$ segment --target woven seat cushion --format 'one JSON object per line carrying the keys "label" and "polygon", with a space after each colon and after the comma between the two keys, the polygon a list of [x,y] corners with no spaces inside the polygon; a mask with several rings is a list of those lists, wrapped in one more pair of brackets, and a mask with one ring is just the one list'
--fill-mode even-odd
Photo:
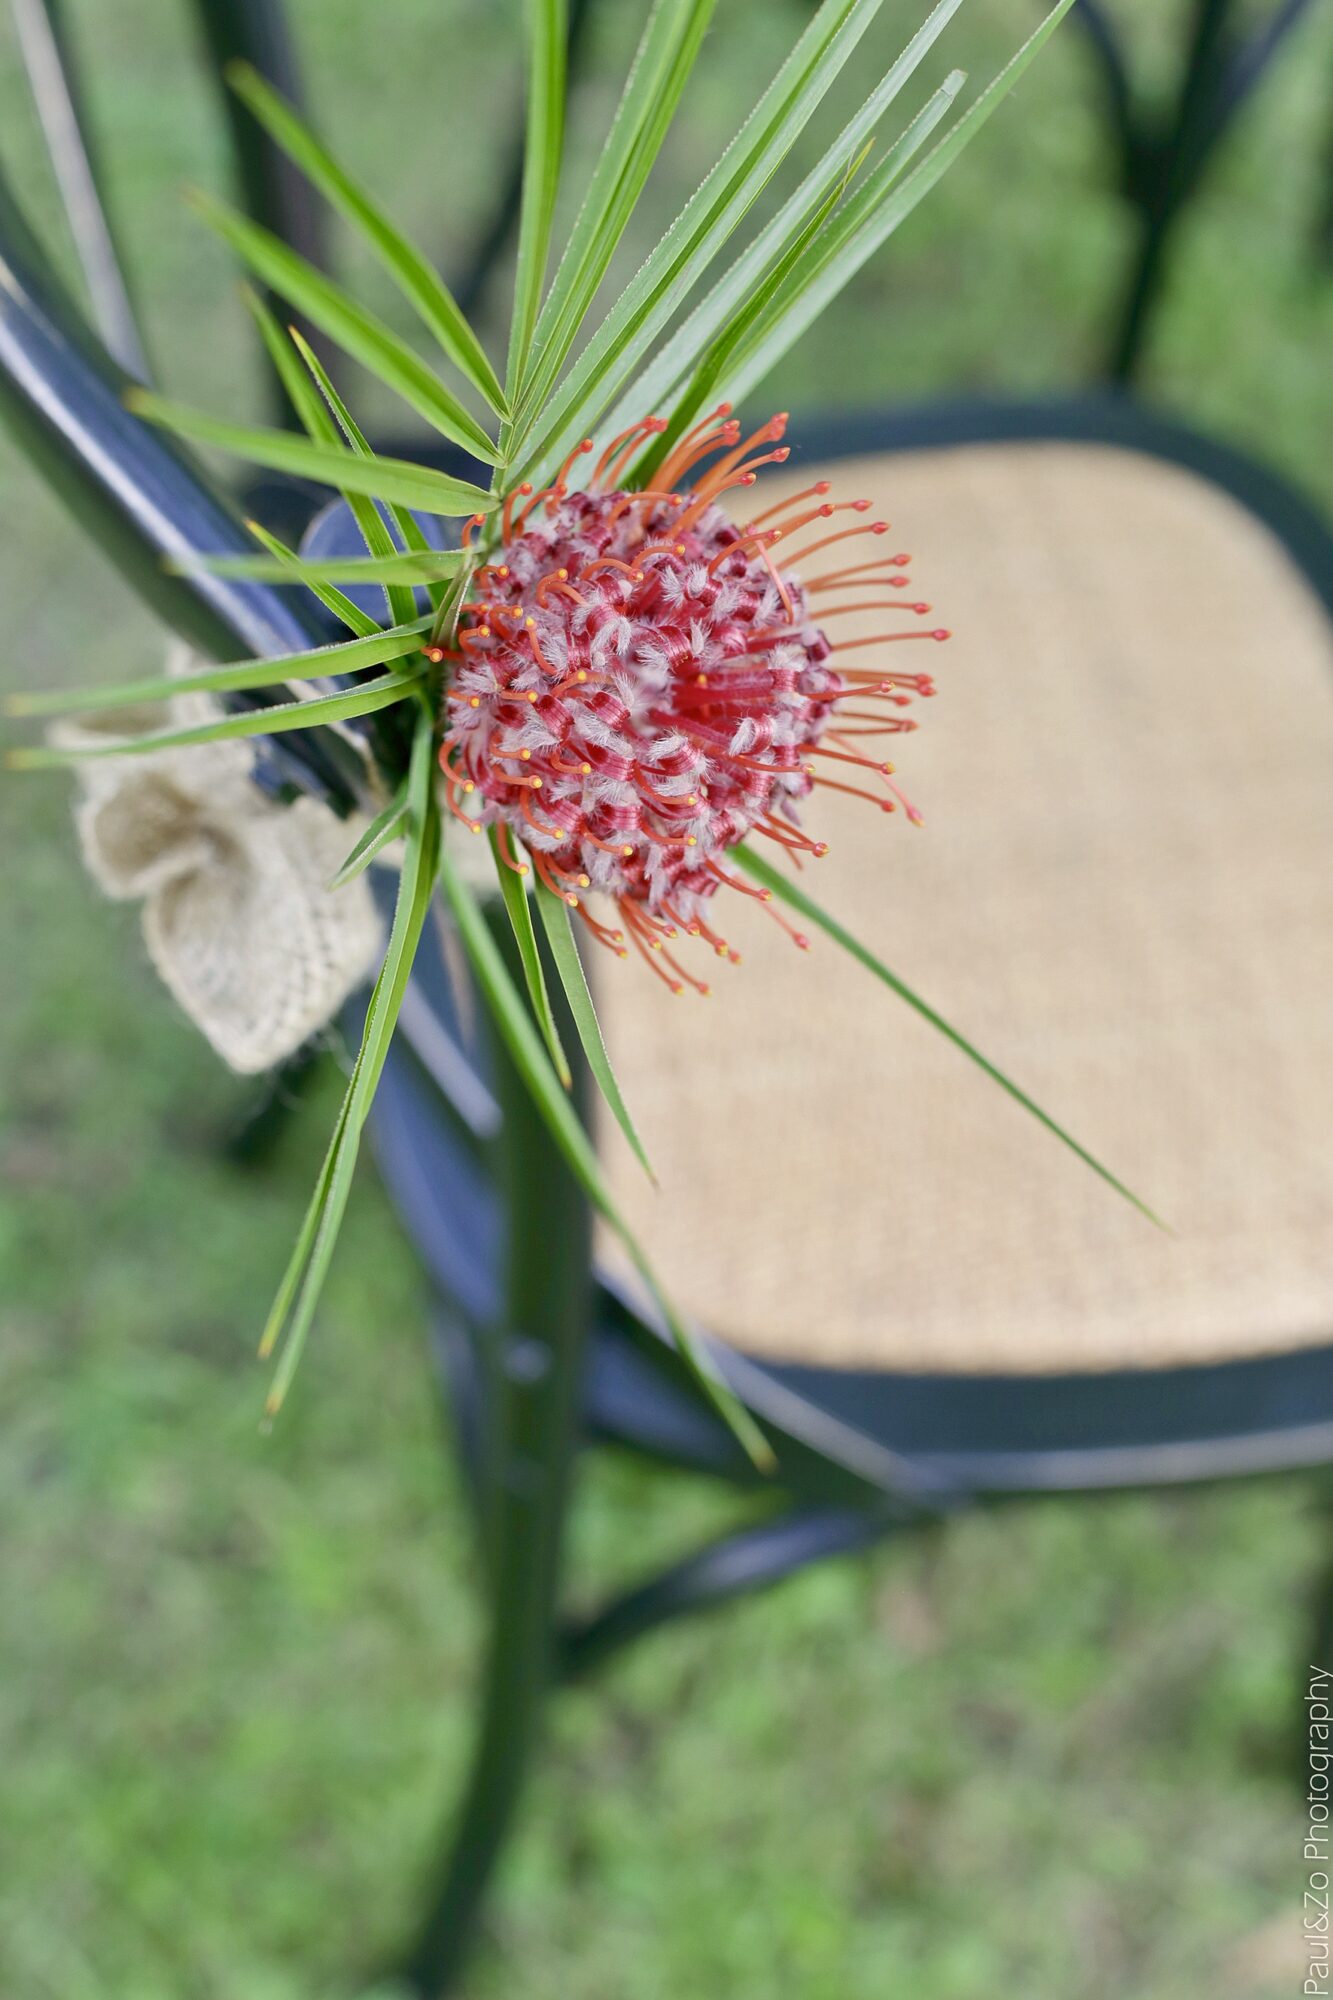
{"label": "woven seat cushion", "polygon": [[866,493],[894,523],[893,545],[914,550],[913,584],[955,634],[951,644],[852,656],[931,667],[940,697],[915,709],[922,727],[893,744],[899,779],[926,816],[923,830],[837,794],[816,794],[804,822],[832,847],[801,879],[820,900],[1163,1215],[1176,1233],[1158,1233],[919,1019],[819,933],[801,954],[755,904],[723,891],[717,915],[745,963],[711,967],[712,997],[673,999],[635,959],[595,965],[610,1051],[663,1186],[655,1196],[608,1120],[603,1149],[614,1191],[680,1301],[712,1332],[757,1355],[830,1367],[969,1372],[1098,1370],[1187,1364],[1289,1350],[1333,1340],[1333,682],[1328,619],[1276,539],[1232,498],[1181,468],[1100,445],[1007,443],[809,466],[763,487],[763,505],[826,471],[838,494]]}

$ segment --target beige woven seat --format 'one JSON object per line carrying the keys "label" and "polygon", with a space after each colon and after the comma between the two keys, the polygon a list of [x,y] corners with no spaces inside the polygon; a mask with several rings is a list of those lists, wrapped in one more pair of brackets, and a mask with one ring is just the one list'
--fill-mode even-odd
{"label": "beige woven seat", "polygon": [[812,800],[805,823],[832,847],[802,878],[814,894],[1169,1220],[1176,1234],[1159,1234],[822,934],[802,955],[758,907],[728,893],[718,900],[744,964],[713,968],[711,999],[674,999],[635,962],[599,965],[599,1001],[611,1052],[663,1186],[656,1197],[613,1129],[603,1139],[613,1189],[681,1301],[712,1332],[751,1354],[826,1367],[971,1373],[1158,1367],[1288,1351],[1333,1340],[1333,681],[1327,617],[1277,541],[1235,501],[1189,472],[1119,447],[1003,443],[841,462],[764,486],[765,503],[827,471],[839,493],[869,493],[914,556],[913,582],[955,639],[912,658],[939,673],[941,693],[895,750],[900,780],[927,818],[923,831],[832,793]]}

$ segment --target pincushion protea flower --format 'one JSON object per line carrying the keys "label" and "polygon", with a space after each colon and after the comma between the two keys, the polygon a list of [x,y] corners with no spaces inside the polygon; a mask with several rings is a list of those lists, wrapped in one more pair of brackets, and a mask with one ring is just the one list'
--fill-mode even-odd
{"label": "pincushion protea flower", "polygon": [[[704,1390],[760,1462],[766,1448],[745,1408],[693,1356],[688,1336],[613,1201],[564,1088],[572,1078],[545,983],[539,921],[590,1073],[645,1167],[648,1161],[608,1061],[569,920],[575,911],[602,944],[643,957],[670,986],[705,988],[671,948],[682,931],[735,958],[714,915],[722,888],[785,906],[838,941],[1056,1132],[1060,1129],[803,891],[785,870],[824,850],[800,814],[822,786],[916,818],[882,750],[915,723],[903,709],[933,691],[929,674],[865,668],[862,648],[948,635],[928,629],[865,498],[831,499],[824,480],[747,519],[737,504],[762,466],[786,459],[781,416],[743,441],[726,404],[697,421],[720,388],[739,395],[757,384],[929,189],[987,119],[1071,3],[1060,0],[1006,69],[925,153],[965,81],[953,70],[865,166],[887,110],[943,32],[955,0],[943,0],[739,253],[726,248],[857,49],[882,0],[824,0],[732,141],[585,342],[579,340],[704,40],[713,0],[652,7],[614,120],[563,254],[547,282],[563,137],[563,0],[529,0],[527,144],[508,358],[503,381],[438,273],[268,83],[242,65],[230,77],[253,119],[364,239],[423,326],[467,398],[396,332],[252,219],[206,198],[201,211],[271,294],[278,294],[490,475],[487,488],[430,464],[375,453],[311,347],[250,295],[268,354],[307,436],[232,424],[135,388],[130,410],[185,437],[340,492],[365,544],[365,556],[304,560],[252,522],[265,554],[195,549],[191,522],[227,519],[209,500],[176,518],[189,477],[175,460],[160,493],[132,502],[118,532],[151,539],[151,597],[158,602],[161,547],[186,547],[212,632],[218,578],[306,586],[351,636],[286,652],[267,592],[227,596],[254,657],[203,670],[190,683],[228,705],[216,721],[136,739],[134,754],[259,735],[283,746],[270,771],[344,810],[384,802],[334,878],[333,891],[392,843],[403,856],[394,918],[334,1137],[260,1347],[282,1346],[268,1408],[280,1405],[313,1317],[349,1196],[358,1149],[438,883],[516,1072],[524,1078],[571,1173],[624,1240]],[[521,988],[441,837],[459,821],[492,831]],[[179,682],[25,696],[26,714],[171,698]],[[663,409],[613,436],[581,486],[574,476],[598,424],[648,406]],[[907,628],[839,641],[839,617],[872,607],[907,615]],[[87,442],[96,520],[105,517],[105,466],[123,447],[120,431]],[[431,547],[421,517],[468,519],[458,549]],[[382,585],[388,619],[382,626],[341,585]],[[50,746],[11,753],[34,768],[75,754]],[[614,906],[610,924],[587,906],[597,896]],[[781,849],[782,873],[757,850]]]}
{"label": "pincushion protea flower", "polygon": [[[451,664],[441,758],[451,812],[474,832],[495,824],[502,865],[526,876],[525,848],[543,884],[578,912],[594,937],[624,957],[631,945],[674,992],[709,990],[666,947],[681,932],[704,939],[721,958],[739,959],[709,919],[715,894],[725,886],[757,899],[802,948],[808,941],[771,907],[771,891],[744,883],[719,858],[751,832],[796,856],[827,851],[799,825],[797,806],[823,785],[920,818],[892,781],[894,765],[863,752],[854,739],[911,731],[910,718],[837,705],[857,699],[901,706],[935,691],[928,673],[871,673],[832,664],[838,651],[909,638],[947,639],[947,630],[889,632],[871,640],[830,641],[821,624],[847,610],[884,607],[924,617],[930,606],[889,597],[824,605],[822,592],[907,586],[901,553],[845,564],[849,543],[888,532],[882,519],[836,528],[796,547],[803,533],[843,512],[865,515],[869,499],[830,500],[823,480],[738,525],[721,503],[725,494],[751,487],[761,466],[786,461],[784,413],[742,441],[726,402],[680,440],[643,490],[619,490],[616,478],[664,422],[651,416],[612,439],[583,487],[572,483],[576,461],[595,447],[585,439],[542,492],[521,485],[503,507],[500,559],[478,568],[453,649],[433,649]],[[623,928],[609,928],[592,915],[579,892],[592,889],[615,900]],[[806,582],[788,565],[837,546],[832,570]],[[847,783],[848,767],[882,783],[882,792]]]}

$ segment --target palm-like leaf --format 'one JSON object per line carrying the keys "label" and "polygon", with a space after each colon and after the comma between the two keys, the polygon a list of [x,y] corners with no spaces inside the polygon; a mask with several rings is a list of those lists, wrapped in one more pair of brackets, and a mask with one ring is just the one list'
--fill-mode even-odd
{"label": "palm-like leaf", "polygon": [[379,676],[348,691],[239,712],[212,721],[120,740],[70,747],[47,745],[17,748],[6,752],[5,763],[11,769],[36,770],[119,756],[141,756],[155,751],[311,728],[366,716],[405,700],[424,678],[424,667]]}
{"label": "palm-like leaf", "polygon": [[[269,1405],[280,1403],[312,1318],[349,1193],[357,1150],[439,870],[456,925],[502,1038],[579,1183],[621,1237],[704,1390],[758,1462],[768,1454],[764,1438],[696,1348],[611,1199],[565,1087],[569,1080],[534,927],[534,905],[590,1071],[640,1162],[649,1163],[606,1054],[564,902],[538,883],[534,900],[496,842],[499,885],[518,947],[527,995],[517,989],[469,891],[441,849],[433,771],[439,735],[437,671],[481,550],[434,551],[411,510],[477,519],[489,550],[501,491],[549,471],[609,408],[620,423],[660,409],[672,425],[631,476],[642,481],[678,433],[719,389],[733,400],[755,385],[924,195],[993,111],[1071,3],[1061,0],[1009,66],[909,174],[906,170],[953,103],[963,78],[952,73],[862,176],[855,177],[889,107],[930,52],[961,0],[942,0],[795,189],[700,297],[718,259],[859,47],[883,0],[825,0],[751,114],[566,371],[593,301],[627,229],[695,62],[716,0],[655,0],[605,145],[549,289],[543,296],[564,142],[566,0],[525,0],[528,60],[527,135],[514,306],[504,388],[441,278],[275,90],[244,64],[230,72],[234,90],[270,139],[361,234],[466,385],[502,420],[497,441],[409,343],[276,236],[207,196],[200,208],[252,270],[454,443],[496,467],[490,490],[417,463],[375,454],[311,348],[251,298],[264,341],[307,437],[236,425],[135,390],[117,417],[124,433],[162,449],[135,419],[342,493],[364,539],[366,555],[302,560],[264,527],[249,525],[264,554],[240,547],[234,524],[159,540],[177,580],[156,571],[155,588],[193,593],[196,603],[288,606],[272,585],[304,584],[354,635],[341,646],[314,647],[312,631],[254,645],[273,660],[227,663],[183,683],[133,682],[107,692],[102,703],[158,698],[185,685],[244,702],[288,681],[314,682],[318,693],[91,753],[301,731],[412,704],[410,772],[349,853],[334,882],[347,882],[391,842],[405,835],[405,858],[393,926],[343,1107],[263,1344],[265,1353],[286,1335]],[[948,1024],[764,859],[740,848],[741,865],[832,937],[965,1052],[1121,1193],[1137,1199]],[[382,628],[338,584],[382,584],[389,623]],[[20,698],[24,713],[59,713],[86,701],[84,695]],[[14,751],[11,761],[36,767],[78,755],[54,748]],[[416,587],[430,591],[432,616],[416,617]],[[385,670],[348,686],[329,681],[373,668]]]}
{"label": "palm-like leaf", "polygon": [[533,1016],[540,1030],[556,1074],[566,1090],[572,1089],[572,1075],[552,1010],[526,889],[523,879],[529,872],[526,864],[520,864],[521,874],[504,861],[496,831],[491,829],[490,840],[501,897],[513,931]]}
{"label": "palm-like leaf", "polygon": [[388,386],[443,435],[486,462],[495,458],[495,446],[475,418],[409,345],[346,292],[267,231],[214,198],[196,190],[193,206],[262,281],[275,291]]}
{"label": "palm-like leaf", "polygon": [[174,677],[157,676],[109,686],[22,692],[7,697],[4,707],[13,716],[54,716],[151,703],[190,693],[225,694],[361,671],[420,651],[430,618],[421,618],[404,627],[377,628],[360,637],[299,652],[207,668]]}
{"label": "palm-like leaf", "polygon": [[405,855],[388,946],[369,1003],[362,1042],[317,1187],[260,1343],[260,1355],[267,1355],[285,1337],[267,1400],[270,1413],[281,1405],[291,1381],[329,1269],[349,1195],[362,1133],[387,1055],[434,890],[440,838],[439,816],[432,780],[434,755],[433,726],[429,711],[423,708],[414,734],[407,786],[408,829]]}
{"label": "palm-like leaf", "polygon": [[711,19],[717,0],[655,0],[609,133],[532,336],[536,359],[522,388],[524,409],[538,408],[554,383],[629,221],[665,137]]}
{"label": "palm-like leaf", "polygon": [[342,165],[332,157],[284,99],[247,62],[228,65],[227,81],[268,133],[339,211],[361,231],[398,287],[451,360],[499,415],[508,414],[502,389],[478,339],[438,273],[390,221]]}
{"label": "palm-like leaf", "polygon": [[453,517],[488,512],[496,506],[495,498],[474,485],[411,461],[376,455],[364,455],[332,445],[323,445],[288,433],[230,423],[145,391],[129,390],[124,400],[137,415],[178,434],[244,458],[255,464],[354,492]]}
{"label": "palm-like leaf", "polygon": [[441,857],[440,875],[463,945],[502,1039],[576,1180],[623,1243],[701,1389],[760,1467],[772,1466],[772,1450],[748,1412],[717,1375],[665,1293],[639,1243],[620,1214],[606,1186],[595,1152],[555,1074],[527,1006],[514,984],[471,891],[445,852]]}
{"label": "palm-like leaf", "polygon": [[514,455],[522,460],[520,477],[562,455],[601,414],[711,263],[785,158],[879,11],[882,0],[826,0],[749,118],[614,305],[548,405],[514,438]]}
{"label": "palm-like leaf", "polygon": [[547,261],[563,150],[567,40],[567,0],[524,0],[529,52],[527,121],[515,287],[508,360],[508,391],[513,401],[524,378],[538,314]]}

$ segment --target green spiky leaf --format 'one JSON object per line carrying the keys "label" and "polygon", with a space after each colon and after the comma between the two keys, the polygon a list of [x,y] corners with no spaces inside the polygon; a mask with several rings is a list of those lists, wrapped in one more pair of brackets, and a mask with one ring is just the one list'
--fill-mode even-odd
{"label": "green spiky leaf", "polygon": [[286,568],[294,583],[301,580],[312,592],[350,631],[359,636],[371,636],[382,629],[379,624],[333,584],[310,576],[299,577],[297,572],[303,567],[295,552],[259,523],[250,518],[246,523],[248,530],[267,549],[278,564]]}
{"label": "green spiky leaf", "polygon": [[552,957],[591,1073],[626,1139],[651,1181],[657,1180],[632,1119],[606,1049],[583,965],[574,939],[568,906],[539,880],[534,892],[538,912],[546,933]]}
{"label": "green spiky leaf", "polygon": [[[351,415],[318,357],[297,329],[291,328],[290,337],[349,449],[362,459],[372,457],[371,448]],[[350,492],[345,497],[356,521],[370,557],[382,560],[390,559],[398,552],[396,543],[375,502],[366,496]],[[384,592],[391,624],[401,624],[409,621],[415,612],[415,597],[411,586],[396,582],[385,582]],[[395,508],[395,522],[412,518]]]}
{"label": "green spiky leaf", "polygon": [[401,398],[440,433],[485,462],[495,462],[495,445],[468,410],[406,342],[271,232],[211,196],[196,190],[192,196],[193,206],[255,274]]}
{"label": "green spiky leaf", "polygon": [[[359,455],[368,456],[371,449],[313,352],[294,327],[284,333],[262,300],[247,286],[245,296],[286,391],[308,435],[314,442],[337,447],[341,436]],[[387,584],[431,579],[397,575],[393,566],[429,548],[410,510],[391,505],[389,511],[406,553],[399,553],[381,523],[376,505],[364,495],[343,491],[342,496],[372,554],[360,561],[389,565],[384,575],[371,578],[354,577],[345,580],[374,580]],[[294,560],[290,552],[267,559],[273,567],[234,571],[240,575],[294,575]],[[414,605],[409,591],[396,599],[386,591],[391,623],[396,617],[411,618]],[[299,579],[314,588],[333,579],[308,572]],[[237,562],[264,563],[265,558],[235,558]],[[339,592],[335,610],[349,601]],[[302,565],[303,570],[318,570],[319,565]]]}
{"label": "green spiky leaf", "polygon": [[11,769],[46,769],[115,756],[141,756],[162,750],[304,729],[372,714],[406,699],[424,677],[424,668],[382,676],[344,692],[237,712],[214,721],[107,743],[65,748],[49,745],[15,749],[7,752],[4,760]]}
{"label": "green spiky leaf", "polygon": [[446,581],[456,573],[462,559],[457,551],[407,551],[381,556],[335,556],[306,559],[296,556],[194,556],[174,558],[171,567],[180,572],[196,571],[227,577],[238,577],[297,583],[400,583],[418,586]]}
{"label": "green spiky leaf", "polygon": [[499,502],[475,485],[412,462],[378,455],[363,457],[352,451],[324,445],[285,432],[235,424],[142,390],[127,390],[125,402],[136,414],[177,434],[246,459],[253,463],[336,487],[446,516],[489,513]]}
{"label": "green spiky leaf", "polygon": [[265,1405],[271,1415],[282,1405],[296,1367],[329,1269],[350,1192],[361,1137],[387,1055],[433,893],[439,850],[439,816],[433,787],[434,745],[431,717],[423,709],[415,731],[408,782],[408,834],[396,905],[385,957],[371,995],[360,1048],[316,1188],[261,1339],[260,1354],[266,1357],[286,1335]]}
{"label": "green spiky leaf", "polygon": [[743,843],[730,850],[733,856],[752,878],[821,929],[957,1048],[1111,1187],[1158,1227],[1165,1227],[1151,1209],[945,1019],[839,923],[762,856]]}
{"label": "green spiky leaf", "polygon": [[538,406],[556,378],[611,261],[665,137],[711,19],[716,0],[655,0],[632,64],[613,123],[543,307],[534,335],[535,360],[524,394],[525,406]]}
{"label": "green spiky leaf", "polygon": [[438,273],[389,220],[370,196],[330,154],[282,97],[247,63],[236,61],[227,67],[227,80],[267,132],[320,191],[359,230],[440,346],[499,416],[509,413],[500,383],[478,339]]}
{"label": "green spiky leaf", "polygon": [[905,180],[898,181],[901,160],[888,157],[857,191],[803,255],[791,277],[787,296],[774,307],[766,323],[753,332],[730,380],[733,393],[740,399],[758,384],[933,187],[994,112],[1074,2],[1060,0],[1019,51]]}
{"label": "green spiky leaf", "polygon": [[[608,422],[614,432],[645,411],[664,409],[674,389],[751,300],[757,287],[807,230],[811,219],[843,181],[847,162],[857,157],[891,104],[916,71],[963,1],[941,0],[863,104],[826,149],[819,162],[641,372]],[[936,119],[946,111],[957,87],[939,102]]]}
{"label": "green spiky leaf", "polygon": [[750,117],[613,306],[546,408],[514,442],[514,453],[525,461],[519,479],[564,454],[610,403],[776,171],[871,24],[883,0],[826,0]]}
{"label": "green spiky leaf", "polygon": [[222,665],[175,677],[158,676],[110,686],[15,693],[4,701],[5,711],[14,716],[51,716],[156,702],[191,693],[221,694],[252,690],[296,680],[313,680],[361,671],[419,651],[431,619],[419,618],[406,627],[375,631],[369,635],[301,652]]}
{"label": "green spiky leaf", "polygon": [[[561,1084],[568,1090],[572,1088],[572,1075],[552,1010],[524,881],[504,862],[496,829],[492,827],[488,831],[501,897],[511,924],[532,1011]],[[526,876],[528,864],[521,864]]]}
{"label": "green spiky leaf", "polygon": [[508,360],[508,392],[515,401],[526,371],[546,269],[563,148],[567,43],[567,0],[524,0],[528,47],[527,116],[519,236]]}
{"label": "green spiky leaf", "polygon": [[408,782],[405,776],[394,796],[374,818],[354,845],[328,884],[330,890],[338,889],[361,874],[384,848],[403,832],[409,815]]}
{"label": "green spiky leaf", "polygon": [[653,1298],[697,1384],[758,1467],[769,1470],[773,1463],[772,1449],[750,1414],[715,1372],[663,1290],[641,1246],[613,1202],[591,1144],[551,1066],[546,1049],[469,887],[444,851],[439,874],[463,944],[497,1028],[514,1063],[577,1181],[620,1239]]}

